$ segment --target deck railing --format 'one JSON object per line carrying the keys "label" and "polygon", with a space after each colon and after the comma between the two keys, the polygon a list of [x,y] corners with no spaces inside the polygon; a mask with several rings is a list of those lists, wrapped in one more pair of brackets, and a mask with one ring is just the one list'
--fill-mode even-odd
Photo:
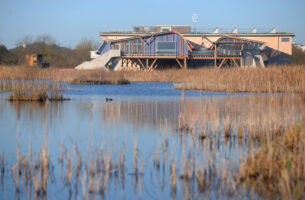
{"label": "deck railing", "polygon": [[[241,50],[220,50],[222,51],[217,51],[217,57],[240,57],[241,55]],[[192,51],[190,54],[191,57],[214,57],[215,55],[215,50],[209,50],[207,51]]]}

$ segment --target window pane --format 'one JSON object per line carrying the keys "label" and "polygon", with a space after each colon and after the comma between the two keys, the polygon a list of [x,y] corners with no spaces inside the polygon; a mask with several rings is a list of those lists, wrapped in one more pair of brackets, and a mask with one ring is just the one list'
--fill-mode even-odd
{"label": "window pane", "polygon": [[160,32],[169,32],[171,30],[168,28],[162,28],[162,31]]}
{"label": "window pane", "polygon": [[157,54],[160,55],[176,55],[176,42],[174,41],[158,41],[157,44]]}
{"label": "window pane", "polygon": [[160,50],[174,50],[176,49],[176,45],[175,41],[168,42],[164,41],[159,41],[157,45],[159,51]]}
{"label": "window pane", "polygon": [[157,54],[160,55],[176,55],[176,52],[174,51],[158,51]]}

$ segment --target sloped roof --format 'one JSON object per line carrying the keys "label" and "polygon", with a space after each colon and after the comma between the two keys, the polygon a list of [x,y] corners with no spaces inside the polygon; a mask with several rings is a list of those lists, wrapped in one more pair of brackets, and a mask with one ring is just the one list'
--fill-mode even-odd
{"label": "sloped roof", "polygon": [[[223,39],[225,38],[229,38],[243,41],[248,42],[250,42],[263,44],[265,43],[260,41],[254,40],[241,38],[239,37],[227,36],[223,36],[221,37],[215,42],[214,43],[214,44],[217,43],[215,44],[219,43],[223,43],[219,41]],[[229,43],[231,42],[226,42]],[[235,41],[234,43],[236,43]]]}
{"label": "sloped roof", "polygon": [[170,31],[166,32],[161,32],[149,34],[141,35],[142,36],[137,36],[126,38],[115,40],[111,40],[110,43],[125,41],[136,39],[141,39],[145,38],[150,37],[161,35],[165,35],[171,33],[173,33],[179,35],[184,41],[189,49],[189,50],[193,51],[192,50],[188,42],[181,33],[174,31]]}

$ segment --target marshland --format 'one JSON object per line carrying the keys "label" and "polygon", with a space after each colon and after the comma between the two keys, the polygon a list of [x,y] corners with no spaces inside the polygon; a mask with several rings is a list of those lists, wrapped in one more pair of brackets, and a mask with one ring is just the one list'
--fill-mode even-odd
{"label": "marshland", "polygon": [[[146,72],[142,71],[134,72],[124,71],[118,72],[97,70],[79,71],[71,69],[35,69],[17,66],[13,67],[1,66],[0,71],[0,158],[0,199],[181,199],[303,199],[305,195],[305,96],[305,66],[289,66],[264,68],[246,68],[171,70]],[[28,99],[36,96],[38,92],[45,94],[44,100]],[[28,94],[28,98],[12,98],[21,92]]]}

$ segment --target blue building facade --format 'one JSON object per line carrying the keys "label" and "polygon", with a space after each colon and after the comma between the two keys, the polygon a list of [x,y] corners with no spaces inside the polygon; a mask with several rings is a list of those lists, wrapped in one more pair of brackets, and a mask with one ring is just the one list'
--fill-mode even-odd
{"label": "blue building facade", "polygon": [[[110,49],[120,49],[122,56],[126,56],[149,57],[188,57],[190,51],[192,51],[188,43],[181,34],[174,32],[169,32],[165,33],[151,34],[145,36],[129,38],[127,39],[117,40],[108,42]],[[100,51],[103,52],[104,50]]]}
{"label": "blue building facade", "polygon": [[252,65],[258,62],[262,65],[264,64],[259,56],[264,43],[255,41],[233,37],[225,36],[218,39],[212,46],[207,48],[204,44],[200,45],[196,45],[184,38],[184,36],[177,32],[170,31],[151,34],[146,34],[141,36],[129,37],[124,39],[104,41],[97,52],[101,55],[111,50],[119,51],[121,57],[111,58],[113,63],[119,63],[122,67],[126,66],[130,67],[135,65],[139,69],[151,69],[159,67],[175,65],[182,68],[187,68],[189,63],[193,66],[197,63],[202,66],[205,65],[212,65],[220,67],[226,65],[233,65],[237,66],[244,65]]}

